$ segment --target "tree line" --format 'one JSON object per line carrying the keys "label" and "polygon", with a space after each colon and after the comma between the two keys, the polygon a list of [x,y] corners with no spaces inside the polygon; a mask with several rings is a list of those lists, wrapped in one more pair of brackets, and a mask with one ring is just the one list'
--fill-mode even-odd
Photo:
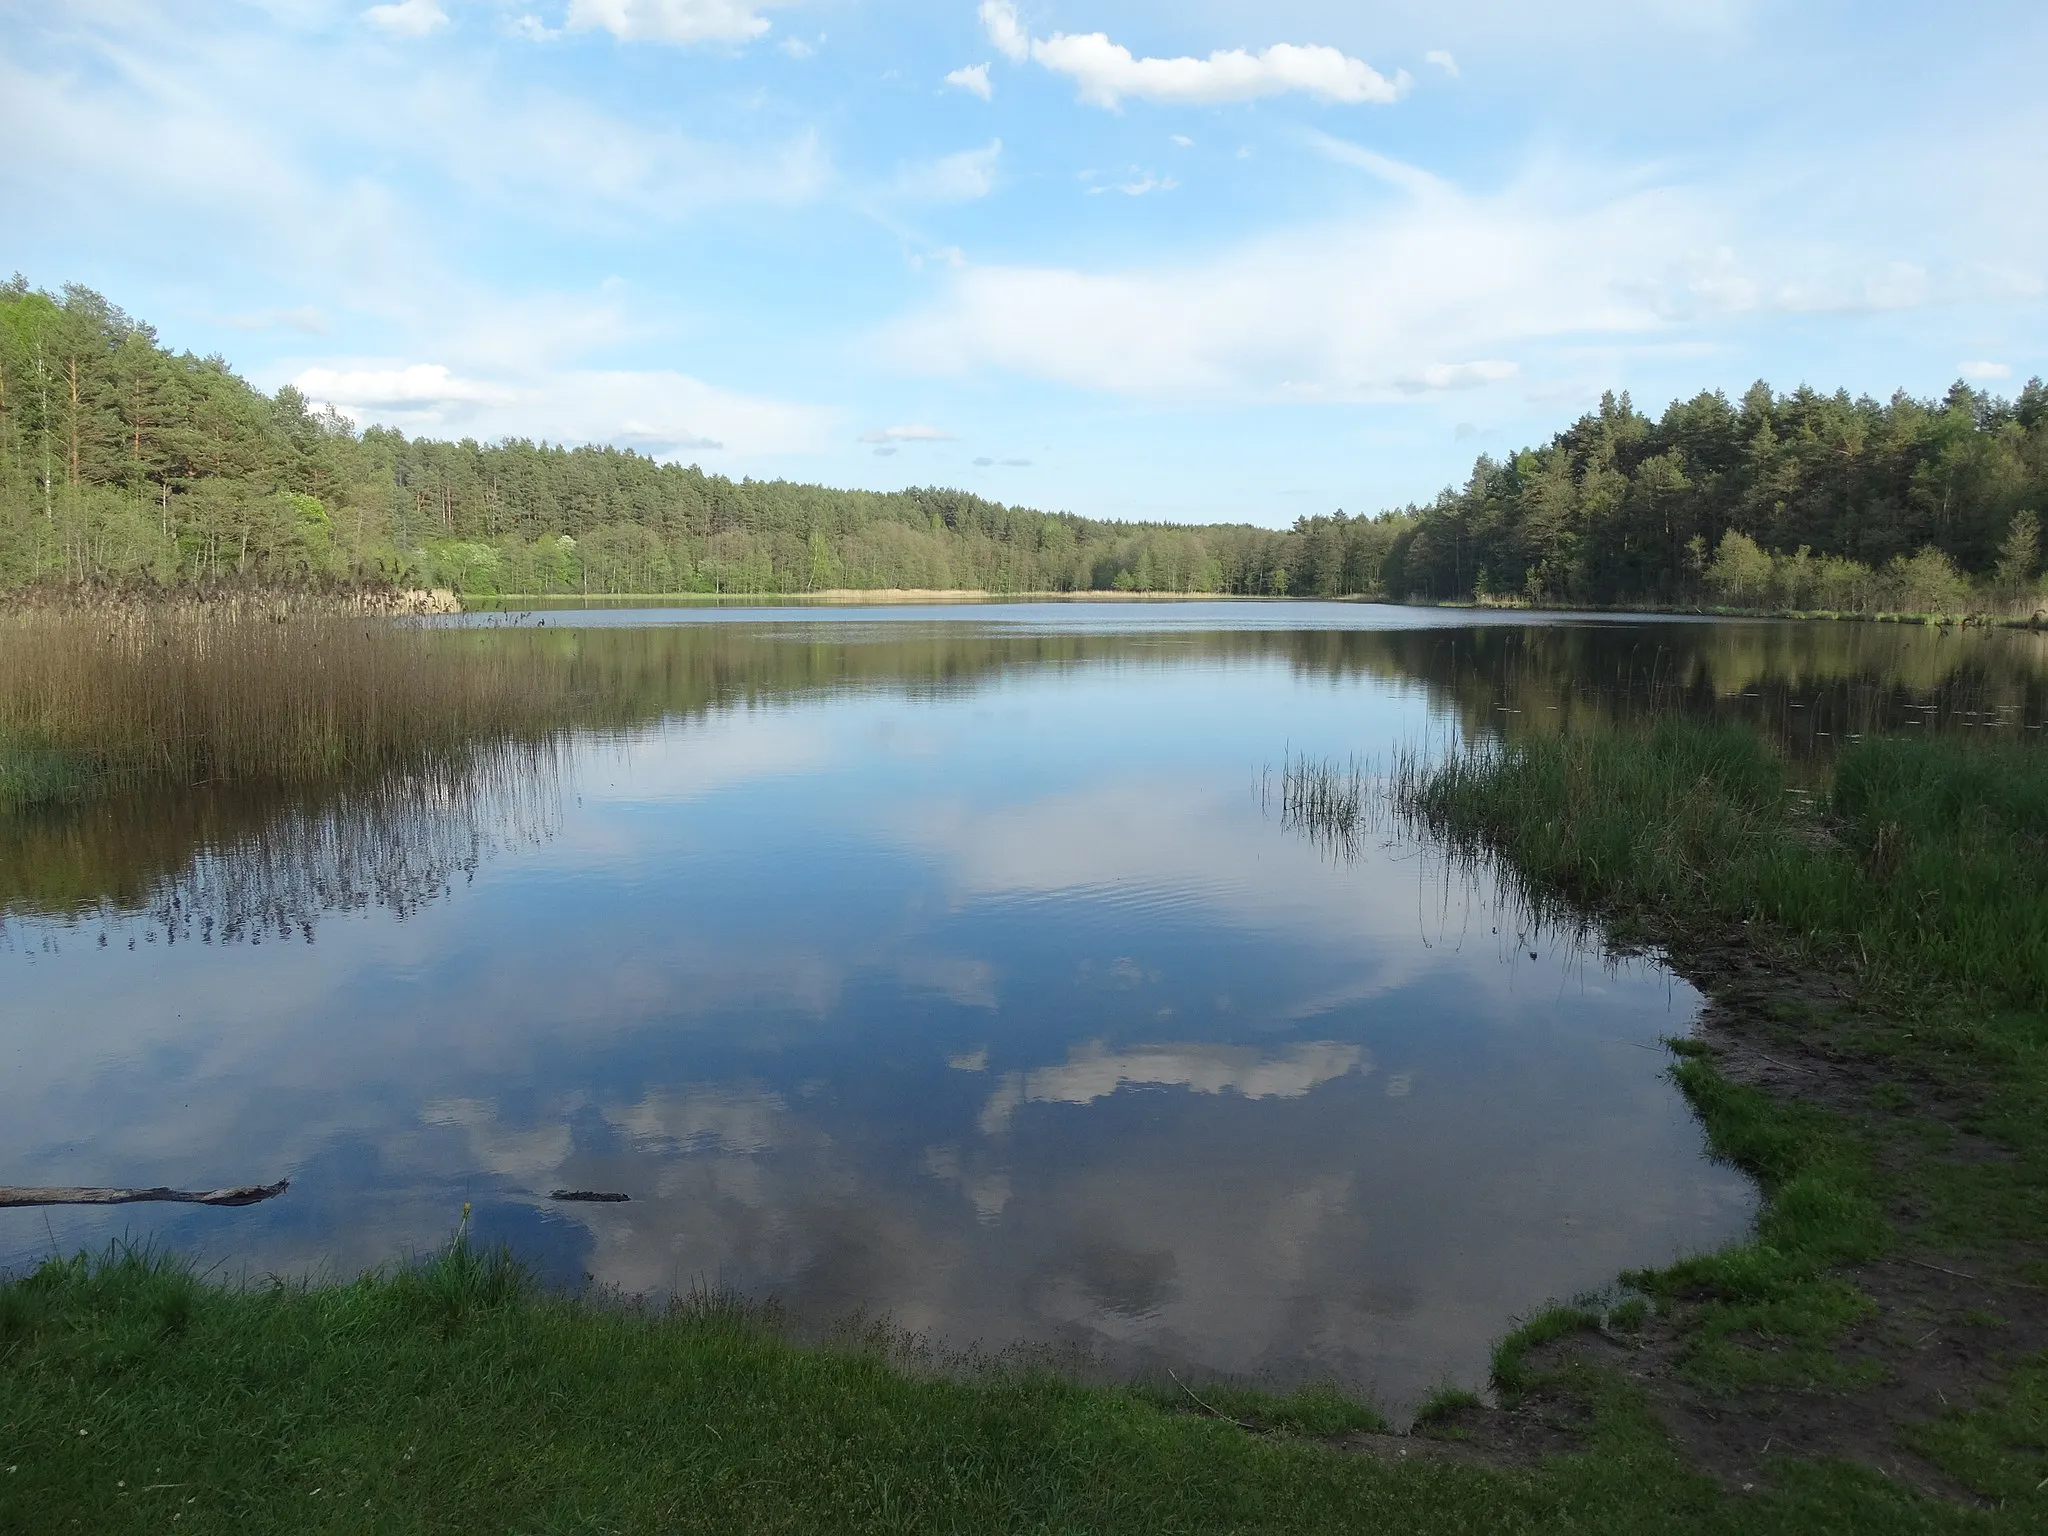
{"label": "tree line", "polygon": [[290,385],[265,396],[218,358],[169,351],[150,328],[83,286],[47,294],[18,277],[0,288],[0,585],[188,589],[293,586],[452,586],[469,594],[798,593],[839,588],[972,588],[998,592],[1103,590],[1528,601],[1537,603],[1942,608],[2036,591],[2040,566],[2037,510],[2048,503],[2048,393],[2037,379],[2009,403],[1959,384],[1940,402],[1749,390],[1738,404],[1706,393],[1651,420],[1614,396],[1542,447],[1479,462],[1468,482],[1428,503],[1370,516],[1313,515],[1282,531],[1241,524],[1192,526],[1095,519],[1018,507],[939,487],[880,493],[727,477],[611,447],[425,440],[317,410]]}

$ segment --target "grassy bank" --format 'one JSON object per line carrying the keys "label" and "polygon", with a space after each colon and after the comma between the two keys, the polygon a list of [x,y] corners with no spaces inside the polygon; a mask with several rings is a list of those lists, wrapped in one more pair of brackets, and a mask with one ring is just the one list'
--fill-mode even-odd
{"label": "grassy bank", "polygon": [[1316,1393],[1285,1401],[1204,1390],[1214,1418],[1180,1393],[1084,1387],[1020,1369],[949,1379],[907,1373],[877,1348],[796,1346],[745,1312],[700,1305],[657,1316],[568,1303],[531,1292],[508,1265],[458,1244],[431,1264],[329,1289],[231,1290],[199,1284],[176,1264],[134,1256],[53,1264],[0,1290],[0,1529],[123,1531],[1360,1531],[1531,1532],[1819,1530],[1832,1510],[1865,1531],[1926,1530],[1926,1513],[1875,1479],[1802,1472],[1771,1492],[1731,1498],[1688,1470],[1625,1392],[1598,1391],[1586,1452],[1524,1470],[1491,1469],[1454,1456],[1458,1441],[1371,1437],[1371,1415]]}
{"label": "grassy bank", "polygon": [[[1569,924],[1594,913],[1609,933],[1663,946],[1716,1003],[1702,1040],[1682,1042],[1677,1077],[1703,1116],[1716,1150],[1757,1174],[1768,1197],[1752,1244],[1631,1279],[1661,1309],[1673,1405],[1686,1396],[1710,1416],[1743,1415],[1790,1452],[1804,1439],[1877,1465],[1898,1456],[1923,1485],[2048,1517],[2048,846],[2048,755],[2022,748],[1973,748],[1947,740],[1866,742],[1803,781],[1749,732],[1668,721],[1647,730],[1529,737],[1439,766],[1405,764],[1396,795],[1460,854],[1494,863],[1540,913]],[[1864,1426],[1849,1442],[1815,1427],[1829,1417]]]}

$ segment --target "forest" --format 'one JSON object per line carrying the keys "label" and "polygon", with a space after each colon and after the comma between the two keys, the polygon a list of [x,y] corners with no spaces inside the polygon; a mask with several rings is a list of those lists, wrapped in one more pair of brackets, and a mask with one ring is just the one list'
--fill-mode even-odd
{"label": "forest", "polygon": [[2009,401],[1958,383],[1939,401],[1750,388],[1738,402],[1706,392],[1651,419],[1615,395],[1542,446],[1477,462],[1469,480],[1428,503],[1374,514],[1303,516],[1289,529],[1109,521],[1018,507],[939,487],[881,493],[724,477],[612,447],[417,439],[316,408],[289,385],[265,396],[221,359],[165,349],[151,327],[77,284],[49,294],[18,276],[0,288],[0,587],[134,591],[448,586],[465,594],[798,593],[851,588],[979,589],[994,592],[1120,591],[1875,612],[2025,611],[2042,597],[2039,510],[2048,504],[2048,389],[2036,378]]}

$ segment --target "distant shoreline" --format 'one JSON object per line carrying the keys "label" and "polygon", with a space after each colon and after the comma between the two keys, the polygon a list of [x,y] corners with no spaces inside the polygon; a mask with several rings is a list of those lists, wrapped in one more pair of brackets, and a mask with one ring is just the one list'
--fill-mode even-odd
{"label": "distant shoreline", "polygon": [[2043,614],[1928,613],[1738,608],[1725,606],[1599,605],[1534,604],[1501,600],[1398,598],[1372,594],[1317,595],[1192,592],[1130,592],[1111,590],[994,592],[984,589],[837,589],[802,592],[716,593],[500,594],[458,598],[463,611],[488,611],[531,604],[570,607],[643,605],[880,606],[899,604],[955,604],[963,606],[1025,602],[1096,603],[1160,603],[1191,602],[1291,604],[1313,602],[1537,614],[1636,615],[1678,618],[1831,621],[2040,630],[2048,625]]}

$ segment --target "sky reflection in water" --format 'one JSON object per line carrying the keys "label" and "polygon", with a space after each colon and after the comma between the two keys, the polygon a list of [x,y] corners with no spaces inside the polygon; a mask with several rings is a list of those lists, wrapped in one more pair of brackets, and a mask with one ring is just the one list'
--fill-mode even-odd
{"label": "sky reflection in water", "polygon": [[[874,683],[743,706],[572,745],[541,811],[522,794],[518,826],[421,906],[363,905],[261,943],[171,943],[162,914],[10,922],[0,943],[4,1182],[217,1184],[292,1176],[289,1196],[253,1210],[0,1211],[0,1263],[131,1234],[159,1237],[234,1272],[349,1273],[444,1239],[468,1199],[483,1237],[507,1239],[551,1278],[647,1292],[709,1284],[774,1297],[811,1326],[863,1311],[953,1345],[1028,1341],[1083,1348],[1113,1370],[1243,1373],[1278,1385],[1329,1376],[1400,1405],[1443,1379],[1480,1380],[1487,1348],[1517,1312],[1741,1233],[1752,1205],[1744,1179],[1705,1160],[1699,1128],[1666,1080],[1659,1038],[1689,1028],[1696,995],[1650,963],[1606,966],[1518,935],[1490,889],[1389,831],[1352,863],[1329,858],[1260,803],[1259,774],[1288,751],[1340,755],[1447,737],[1451,722],[1418,684],[1190,650],[1017,668],[917,691]],[[556,1186],[625,1190],[629,1205],[564,1207],[543,1198]]]}

